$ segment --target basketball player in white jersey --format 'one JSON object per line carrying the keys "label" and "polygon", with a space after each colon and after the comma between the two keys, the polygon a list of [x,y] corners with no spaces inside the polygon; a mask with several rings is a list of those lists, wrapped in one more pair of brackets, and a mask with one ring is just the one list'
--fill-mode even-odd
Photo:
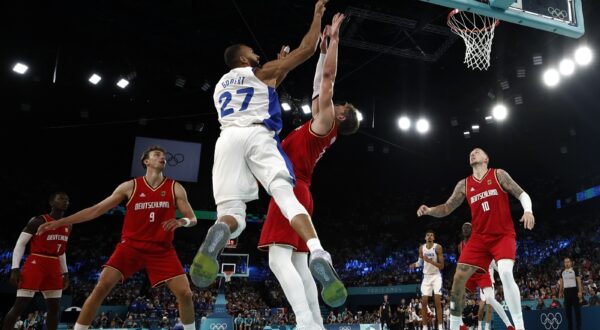
{"label": "basketball player in white jersey", "polygon": [[[229,239],[238,237],[245,227],[245,203],[258,198],[258,181],[273,198],[292,227],[306,243],[311,253],[310,264],[317,264],[321,267],[309,267],[320,271],[317,278],[338,278],[332,266],[330,255],[322,248],[308,212],[296,198],[293,191],[295,179],[292,167],[281,147],[278,135],[282,127],[280,103],[275,89],[290,71],[310,58],[316,51],[320,35],[321,21],[325,8],[325,0],[319,0],[316,4],[312,23],[300,46],[284,57],[267,63],[260,68],[259,58],[250,47],[238,44],[226,48],[224,56],[225,62],[231,70],[223,76],[217,84],[213,95],[221,126],[221,134],[216,143],[213,170],[213,191],[216,204],[218,220],[209,230],[205,239],[193,261],[189,273],[194,284],[200,287],[207,287],[216,279],[219,269],[217,258]],[[347,292],[340,280],[323,282],[323,301],[338,301],[346,298]]]}
{"label": "basketball player in white jersey", "polygon": [[419,247],[419,257],[418,261],[410,265],[411,268],[423,267],[423,280],[421,285],[422,303],[421,313],[422,317],[422,330],[428,330],[428,315],[427,310],[429,298],[433,293],[437,319],[438,329],[443,329],[443,317],[441,304],[442,286],[443,281],[441,271],[444,267],[443,247],[435,242],[435,234],[433,230],[427,230],[425,238],[426,243]]}

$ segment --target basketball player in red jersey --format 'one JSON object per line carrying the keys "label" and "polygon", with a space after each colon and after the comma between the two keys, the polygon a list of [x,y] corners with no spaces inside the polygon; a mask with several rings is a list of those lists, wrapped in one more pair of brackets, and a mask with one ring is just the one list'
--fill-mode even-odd
{"label": "basketball player in red jersey", "polygon": [[461,253],[453,282],[450,305],[451,317],[451,330],[459,330],[464,301],[465,285],[469,277],[476,272],[486,272],[488,267],[492,260],[497,260],[498,270],[503,286],[505,298],[517,330],[523,330],[524,326],[519,289],[514,279],[512,271],[516,254],[516,235],[509,207],[508,193],[519,199],[524,210],[521,221],[526,229],[533,229],[535,221],[532,211],[532,203],[528,194],[504,170],[488,168],[489,157],[481,148],[475,148],[470,154],[469,160],[474,174],[459,181],[455,188],[453,193],[446,203],[433,207],[421,205],[417,211],[418,216],[428,215],[436,217],[445,217],[457,208],[466,197],[471,209],[473,233],[469,242]]}
{"label": "basketball player in red jersey", "polygon": [[[334,105],[332,98],[337,66],[337,57],[339,41],[339,29],[344,17],[341,13],[334,16],[331,28],[326,26],[321,39],[321,53],[317,67],[313,88],[312,119],[291,132],[282,143],[282,147],[293,165],[297,181],[294,191],[295,195],[311,216],[313,211],[313,201],[310,189],[313,171],[318,161],[336,140],[338,134],[347,135],[355,133],[359,126],[356,109],[349,103]],[[269,251],[269,266],[277,278],[296,316],[297,326],[300,329],[324,328],[318,302],[317,289],[307,261],[308,248],[306,244],[290,225],[273,199],[271,199],[266,220],[261,233],[259,249]],[[324,288],[330,287],[344,291],[343,299],[328,300],[329,294],[322,292],[322,296],[327,304],[334,307],[342,305],[347,294],[343,285],[339,278],[330,278],[322,276],[323,272],[319,271],[319,267],[326,267],[314,261],[310,266],[316,278]],[[327,36],[331,41],[327,48]],[[336,281],[336,285],[327,285]]]}
{"label": "basketball player in red jersey", "polygon": [[[69,198],[64,192],[57,192],[50,195],[49,202],[51,209],[51,213],[38,216],[31,219],[21,233],[14,248],[12,262],[12,268],[9,281],[18,288],[15,303],[4,319],[3,330],[13,330],[16,321],[26,308],[36,292],[41,291],[46,301],[47,309],[46,330],[57,330],[59,311],[59,302],[62,295],[62,290],[67,288],[69,284],[68,272],[65,253],[68,239],[71,230],[70,226],[59,227],[40,236],[35,235],[40,225],[47,222],[53,222],[58,219],[62,218],[69,205]],[[20,263],[25,251],[28,242],[30,242],[30,252],[20,272]]]}
{"label": "basketball player in red jersey", "polygon": [[[172,243],[175,228],[190,227],[197,223],[193,210],[188,201],[185,189],[177,182],[162,175],[166,164],[165,150],[158,146],[152,146],[143,153],[141,162],[146,171],[145,175],[120,184],[110,196],[97,204],[58,221],[43,224],[38,230],[39,234],[63,225],[85,222],[98,217],[127,200],[125,217],[121,239],[110,259],[104,266],[97,285],[84,304],[73,330],[84,330],[88,329],[102,302],[118,282],[123,281],[138,271],[145,268],[152,286],[166,284],[177,298],[180,316],[185,330],[195,330],[194,310],[190,285]],[[176,220],[176,209],[180,211],[184,217]]]}
{"label": "basketball player in red jersey", "polygon": [[[489,330],[491,325],[491,320],[492,308],[497,312],[508,330],[514,330],[514,329],[506,313],[500,303],[495,298],[495,293],[493,283],[493,277],[494,271],[498,268],[494,260],[491,261],[487,274],[476,272],[470,277],[466,283],[466,289],[472,294],[476,293],[478,287],[480,291],[480,300],[478,316],[479,329],[482,330],[483,316],[485,306],[487,306],[487,313],[486,330]],[[459,256],[460,255],[470,239],[472,231],[472,226],[470,222],[465,222],[462,227],[462,234],[463,238],[458,247]]]}

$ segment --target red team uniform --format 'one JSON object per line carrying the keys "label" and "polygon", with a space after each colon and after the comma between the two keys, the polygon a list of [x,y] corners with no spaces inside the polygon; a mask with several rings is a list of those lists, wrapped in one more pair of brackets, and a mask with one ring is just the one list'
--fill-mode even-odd
{"label": "red team uniform", "polygon": [[[465,288],[471,293],[475,293],[477,288],[483,289],[487,287],[493,287],[493,283],[491,279],[490,274],[478,272],[476,272],[469,278],[466,284]],[[467,244],[464,243],[464,241],[461,241],[461,251],[465,250]]]}
{"label": "red team uniform", "polygon": [[466,178],[466,197],[471,209],[472,221],[472,235],[463,250],[457,263],[474,266],[486,273],[492,260],[510,259],[515,261],[516,251],[516,236],[514,226],[509,207],[509,197],[497,181],[496,169],[489,169],[481,180],[475,179],[473,175]]}
{"label": "red team uniform", "polygon": [[[292,164],[296,178],[296,184],[294,188],[294,193],[297,198],[311,216],[313,212],[313,200],[310,190],[310,186],[313,172],[316,164],[326,151],[335,141],[337,137],[337,125],[335,124],[329,133],[323,137],[313,133],[310,127],[313,120],[311,120],[298,127],[286,137],[282,143],[282,147]],[[268,250],[269,246],[275,244],[292,246],[298,252],[309,252],[308,248],[305,243],[290,225],[289,221],[284,216],[272,197],[270,203],[266,219],[262,229],[258,247],[261,250]]]}
{"label": "red team uniform", "polygon": [[110,267],[119,271],[122,275],[124,280],[145,267],[152,287],[157,286],[174,277],[185,274],[172,243],[175,233],[163,230],[163,223],[176,217],[176,207],[174,191],[175,180],[167,178],[156,188],[150,187],[143,176],[134,179],[134,187],[133,192],[127,204],[121,239],[114,252],[108,261],[103,267]]}
{"label": "red team uniform", "polygon": [[[58,257],[65,253],[70,232],[70,226],[64,226],[56,229],[47,231],[40,235],[33,235],[30,241],[30,254],[27,258],[21,270],[21,279],[18,288],[19,290],[42,291],[47,291],[62,290],[63,285],[62,280],[62,273]],[[45,214],[41,216],[45,222],[56,221],[51,216]]]}

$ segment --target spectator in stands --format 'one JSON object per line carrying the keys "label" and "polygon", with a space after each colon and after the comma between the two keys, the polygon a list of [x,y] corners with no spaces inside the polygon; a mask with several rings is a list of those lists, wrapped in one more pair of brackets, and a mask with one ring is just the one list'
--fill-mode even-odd
{"label": "spectator in stands", "polygon": [[398,314],[399,322],[399,329],[404,330],[406,322],[407,316],[407,310],[408,306],[406,304],[406,299],[402,298],[399,305],[397,307],[396,313]]}
{"label": "spectator in stands", "polygon": [[542,310],[546,309],[545,303],[543,298],[542,300],[541,296],[539,299],[538,297],[538,303],[536,307],[536,310]]}
{"label": "spectator in stands", "polygon": [[600,298],[596,291],[594,287],[590,287],[590,297],[588,303],[589,306],[593,306],[600,305]]}
{"label": "spectator in stands", "polygon": [[551,302],[549,308],[553,309],[562,308],[562,305],[559,300],[558,300],[556,295],[552,295],[551,299],[553,300]]}
{"label": "spectator in stands", "polygon": [[19,330],[21,330],[23,328],[23,324],[24,322],[22,321],[20,315],[19,317],[18,315],[17,320],[14,325],[14,329]]}

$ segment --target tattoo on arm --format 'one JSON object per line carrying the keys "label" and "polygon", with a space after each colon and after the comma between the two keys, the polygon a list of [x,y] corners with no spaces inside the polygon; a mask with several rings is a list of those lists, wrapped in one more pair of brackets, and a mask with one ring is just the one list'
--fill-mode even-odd
{"label": "tattoo on arm", "polygon": [[461,205],[465,198],[465,179],[461,179],[456,185],[452,195],[445,203],[431,208],[429,215],[436,217],[444,217],[448,215]]}
{"label": "tattoo on arm", "polygon": [[519,198],[519,197],[524,191],[512,178],[507,172],[501,169],[498,169],[496,173],[499,183],[504,190],[512,194],[514,197]]}

